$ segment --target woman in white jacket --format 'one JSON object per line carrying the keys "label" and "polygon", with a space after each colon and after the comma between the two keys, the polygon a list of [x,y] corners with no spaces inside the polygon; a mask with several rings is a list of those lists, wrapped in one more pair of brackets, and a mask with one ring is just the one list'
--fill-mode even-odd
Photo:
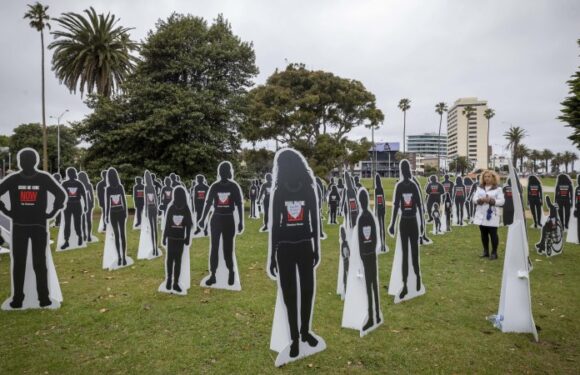
{"label": "woman in white jacket", "polygon": [[[504,198],[502,190],[499,186],[499,176],[494,172],[490,170],[486,170],[481,174],[480,183],[476,191],[473,195],[473,201],[476,206],[473,223],[479,225],[483,247],[483,253],[481,257],[487,257],[491,260],[497,259],[497,250],[499,242],[497,231],[500,220],[500,211],[498,207],[504,206]],[[489,240],[491,240],[492,246],[492,251],[490,256],[489,249]]]}

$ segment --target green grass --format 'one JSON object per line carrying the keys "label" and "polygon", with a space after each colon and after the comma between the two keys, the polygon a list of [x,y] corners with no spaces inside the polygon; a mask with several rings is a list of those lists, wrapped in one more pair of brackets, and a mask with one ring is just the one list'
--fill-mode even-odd
{"label": "green grass", "polygon": [[[421,249],[422,272],[427,294],[396,306],[383,287],[381,301],[385,324],[362,339],[357,331],[340,328],[343,304],[335,294],[339,250],[336,226],[325,226],[329,239],[322,242],[322,261],[317,273],[318,280],[313,329],[326,340],[328,347],[324,352],[278,369],[274,367],[275,352],[268,350],[277,285],[266,276],[267,234],[258,232],[260,222],[246,219],[246,230],[237,240],[237,256],[243,291],[237,292],[205,289],[197,286],[207,271],[208,239],[195,239],[191,249],[192,287],[186,297],[158,293],[157,288],[164,278],[164,260],[138,261],[131,268],[110,272],[101,269],[103,240],[84,249],[54,254],[55,261],[65,301],[60,309],[0,313],[0,374],[28,373],[43,374],[210,373],[214,374],[281,373],[467,373],[577,373],[580,361],[580,323],[577,316],[580,306],[580,245],[565,244],[564,255],[549,259],[531,254],[535,268],[531,275],[533,310],[536,323],[541,328],[539,344],[528,334],[504,334],[492,327],[484,318],[497,312],[507,229],[500,229],[500,261],[481,260],[478,227],[453,228],[452,234],[434,237],[434,244]],[[0,301],[10,295],[9,257],[3,254],[0,258]],[[379,259],[381,286],[388,282],[393,258],[394,240],[388,237],[391,252]],[[129,231],[129,254],[136,258],[138,231]],[[539,231],[529,230],[530,245],[538,241]]]}

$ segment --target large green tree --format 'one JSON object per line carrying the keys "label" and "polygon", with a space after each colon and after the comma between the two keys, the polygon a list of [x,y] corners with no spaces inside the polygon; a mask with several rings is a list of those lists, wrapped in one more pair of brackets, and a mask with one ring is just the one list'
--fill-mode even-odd
{"label": "large green tree", "polygon": [[235,161],[232,155],[240,149],[240,138],[238,131],[244,108],[244,96],[258,71],[252,44],[240,40],[232,31],[230,24],[220,15],[211,25],[203,19],[189,15],[172,14],[168,19],[158,21],[155,31],[150,31],[141,48],[142,60],[137,65],[135,73],[122,85],[122,93],[109,98],[91,96],[87,103],[94,111],[77,128],[83,140],[91,144],[86,155],[86,164],[91,173],[97,174],[99,170],[111,166],[116,166],[124,178],[142,174],[145,167],[162,175],[175,172],[185,178],[193,177],[198,172],[214,175],[219,162],[226,159]]}
{"label": "large green tree", "polygon": [[[569,87],[569,95],[562,103],[561,115],[557,118],[566,123],[566,126],[573,128],[573,133],[568,138],[575,144],[577,148],[580,148],[580,70],[575,72],[567,83]],[[580,38],[577,42],[580,47]]]}
{"label": "large green tree", "polygon": [[45,6],[38,2],[32,5],[28,5],[28,10],[23,17],[30,20],[29,25],[33,28],[40,32],[41,42],[41,89],[42,111],[42,128],[43,132],[42,134],[43,138],[42,150],[43,170],[48,171],[47,148],[47,135],[45,109],[45,89],[44,48],[44,29],[46,28],[50,29],[50,25],[49,22],[50,18],[47,13],[49,7]]}
{"label": "large green tree", "polygon": [[247,119],[242,129],[244,137],[249,141],[274,140],[278,145],[294,147],[302,152],[318,175],[327,175],[334,167],[341,167],[345,164],[352,164],[368,156],[370,144],[366,139],[358,141],[348,139],[349,133],[356,128],[377,128],[384,118],[383,114],[376,106],[375,96],[367,90],[361,82],[339,77],[329,72],[308,70],[303,64],[289,64],[284,71],[276,71],[267,79],[266,83],[251,90],[248,96],[248,106]]}
{"label": "large green tree", "polygon": [[[25,147],[30,147],[36,150],[41,150],[43,143],[43,130],[40,124],[35,123],[23,124],[18,126],[13,130],[13,134],[9,138],[9,143],[10,151],[13,156],[21,149]],[[78,165],[76,163],[78,150],[76,147],[78,140],[72,129],[61,125],[60,130],[61,164],[61,173],[66,167]],[[48,171],[53,172],[57,172],[57,135],[58,129],[56,125],[47,126],[48,162]],[[16,167],[13,164],[12,168]]]}
{"label": "large green tree", "polygon": [[129,33],[131,29],[117,25],[119,20],[109,13],[105,14],[97,14],[94,8],[90,7],[83,12],[87,15],[71,12],[64,13],[61,17],[55,19],[62,28],[51,33],[56,39],[48,47],[54,50],[52,61],[54,71],[57,77],[71,92],[75,92],[78,88],[82,95],[86,90],[89,94],[94,91],[101,95],[110,96],[133,70],[136,58],[130,54],[137,49],[138,44],[130,39]]}

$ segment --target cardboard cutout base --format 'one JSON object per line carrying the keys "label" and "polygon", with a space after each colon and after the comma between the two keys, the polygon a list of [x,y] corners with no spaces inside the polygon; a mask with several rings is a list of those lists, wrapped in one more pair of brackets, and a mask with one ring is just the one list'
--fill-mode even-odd
{"label": "cardboard cutout base", "polygon": [[[396,246],[389,286],[387,294],[395,296],[394,303],[399,303],[423,295],[426,291],[421,279],[421,285],[419,291],[417,288],[416,275],[413,268],[410,253],[409,256],[408,266],[409,268],[407,282],[407,286],[408,294],[402,299],[400,299],[400,294],[403,288],[402,269],[402,245],[399,233],[397,233]],[[420,248],[418,253],[420,265]]]}
{"label": "cardboard cutout base", "polygon": [[140,233],[138,249],[137,259],[144,259],[151,260],[159,257],[163,254],[158,244],[157,250],[158,255],[153,255],[153,245],[151,239],[151,227],[148,219],[143,214],[142,222],[140,229]]}
{"label": "cardboard cutout base", "polygon": [[[36,287],[36,279],[32,261],[32,246],[30,242],[27,251],[26,267],[24,285],[24,299],[21,308],[13,309],[10,305],[14,292],[12,291],[10,297],[2,303],[1,308],[3,310],[13,310],[36,309],[43,308],[54,309],[58,309],[61,305],[63,298],[58,278],[52,257],[50,246],[47,241],[46,255],[47,281],[49,293],[49,297],[52,303],[46,307],[40,307],[38,299],[38,295]],[[13,264],[13,260],[11,258],[11,264]]]}
{"label": "cardboard cutout base", "polygon": [[105,227],[104,220],[102,212],[99,219],[99,221],[97,229],[98,233],[105,233]]}
{"label": "cardboard cutout base", "polygon": [[121,264],[120,266],[118,263],[118,258],[115,241],[114,233],[111,226],[108,224],[105,236],[105,241],[103,259],[102,268],[110,271],[131,266],[135,263],[132,258],[126,255],[126,265]]}
{"label": "cardboard cutout base", "polygon": [[[158,289],[159,292],[180,295],[186,295],[191,286],[191,280],[190,251],[190,247],[185,244],[184,247],[181,262],[181,268],[179,280],[178,285],[183,291],[179,292],[172,289],[169,290],[166,288],[167,284],[167,274],[164,281],[160,285]],[[166,259],[165,266],[165,270],[167,270],[167,257]]]}
{"label": "cardboard cutout base", "polygon": [[570,212],[572,212],[569,223],[569,228],[567,232],[566,238],[566,242],[578,244],[578,239],[579,241],[578,234],[578,220],[573,214],[573,210]]}
{"label": "cardboard cutout base", "polygon": [[77,234],[76,229],[73,218],[71,216],[70,229],[70,234],[68,242],[69,246],[65,249],[61,248],[65,241],[64,235],[65,225],[64,212],[61,211],[60,216],[61,214],[61,224],[59,227],[56,247],[56,251],[65,251],[77,249],[82,248],[86,248],[87,244],[84,240],[81,245],[78,244],[79,238]]}
{"label": "cardboard cutout base", "polygon": [[[287,317],[286,308],[283,299],[281,289],[278,282],[277,297],[275,307],[274,316],[270,341],[270,349],[279,353],[275,362],[275,366],[279,367],[285,364],[293,362],[320,352],[326,349],[326,344],[324,339],[312,332],[310,332],[318,341],[318,345],[312,347],[307,343],[300,340],[299,347],[299,355],[294,358],[290,358],[290,347],[291,341],[289,328],[287,324]],[[299,278],[297,278],[297,290],[300,291],[299,282]],[[298,324],[300,327],[300,316],[298,316]],[[300,295],[298,295],[296,300],[300,301]]]}

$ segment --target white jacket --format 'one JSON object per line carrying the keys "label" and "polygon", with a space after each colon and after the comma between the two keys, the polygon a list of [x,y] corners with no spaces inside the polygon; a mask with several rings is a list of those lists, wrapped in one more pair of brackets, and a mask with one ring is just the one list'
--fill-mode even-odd
{"label": "white jacket", "polygon": [[[472,200],[476,207],[473,222],[474,224],[492,227],[499,227],[501,213],[499,207],[503,206],[505,201],[502,189],[500,186],[493,188],[489,186],[485,188],[479,186],[473,196]],[[483,197],[488,196],[495,200],[495,204],[491,206],[492,214],[489,220],[487,218],[487,212],[490,205],[486,203],[479,205],[476,202],[481,198],[485,198]]]}

